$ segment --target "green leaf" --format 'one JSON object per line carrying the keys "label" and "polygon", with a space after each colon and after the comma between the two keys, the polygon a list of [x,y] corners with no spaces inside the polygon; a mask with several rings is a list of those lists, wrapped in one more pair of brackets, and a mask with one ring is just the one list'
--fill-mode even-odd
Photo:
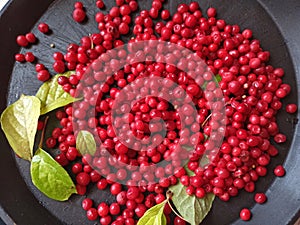
{"label": "green leaf", "polygon": [[57,81],[60,76],[64,76],[68,77],[73,73],[75,73],[73,71],[69,71],[63,74],[58,74],[55,76],[50,80],[44,83],[39,89],[36,95],[41,101],[41,115],[45,114],[53,110],[61,107],[73,102],[77,101],[79,99],[74,98],[68,93],[64,91],[61,85],[59,85]]}
{"label": "green leaf", "polygon": [[194,176],[195,175],[194,172],[187,168],[189,167],[186,165],[185,164],[184,169],[185,169],[188,176],[191,177],[189,176]]}
{"label": "green leaf", "polygon": [[76,147],[78,150],[82,155],[87,154],[94,155],[96,151],[96,143],[93,135],[88,131],[83,130],[79,132],[76,139]]}
{"label": "green leaf", "polygon": [[187,195],[186,191],[186,187],[184,186],[179,182],[178,181],[178,185],[172,186],[168,189],[173,192],[172,201],[176,208],[183,218],[192,225],[199,225],[203,219],[204,219],[210,210],[215,197],[215,195],[208,193],[205,197],[201,199],[196,197],[195,195],[191,196]]}
{"label": "green leaf", "polygon": [[40,148],[36,152],[32,159],[30,169],[32,181],[35,186],[43,193],[50,198],[60,201],[64,201],[68,199],[73,193],[77,193],[75,186],[72,180],[69,175],[63,167],[57,162],[46,152]]}
{"label": "green leaf", "polygon": [[37,129],[38,119],[40,115],[40,108],[41,104],[38,98],[32,96],[28,96],[22,95],[19,100],[14,103],[6,108],[3,112],[1,116],[1,126],[11,147],[18,156],[26,160],[31,160],[33,153],[33,148],[35,136]]}
{"label": "green leaf", "polygon": [[137,224],[138,225],[166,225],[167,223],[166,217],[165,216],[163,212],[165,205],[166,204],[168,200],[166,200],[161,203],[154,206],[147,210],[144,215],[140,218]]}
{"label": "green leaf", "polygon": [[215,74],[215,79],[216,79],[218,83],[222,80],[222,78],[218,73],[216,76]]}

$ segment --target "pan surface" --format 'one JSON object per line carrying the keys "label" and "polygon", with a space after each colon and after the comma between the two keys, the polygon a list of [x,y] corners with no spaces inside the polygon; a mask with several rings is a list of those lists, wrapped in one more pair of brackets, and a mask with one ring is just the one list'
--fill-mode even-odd
{"label": "pan surface", "polygon": [[[0,113],[9,104],[13,103],[22,94],[34,94],[41,84],[35,77],[34,64],[14,64],[14,54],[20,51],[15,42],[16,35],[26,33],[31,30],[36,34],[39,40],[39,44],[29,48],[47,68],[52,68],[52,54],[56,51],[64,52],[68,44],[72,42],[78,43],[81,37],[97,31],[93,16],[96,10],[94,1],[84,1],[89,19],[84,25],[79,25],[71,19],[71,14],[75,0],[42,0],[17,0],[10,1],[7,7],[0,13],[0,72],[1,78],[0,99]],[[300,205],[300,131],[296,121],[299,115],[289,115],[282,110],[277,116],[281,132],[287,135],[288,141],[278,147],[280,153],[269,166],[269,173],[257,183],[256,191],[266,192],[269,201],[263,205],[255,204],[252,194],[242,192],[238,197],[232,199],[227,203],[217,200],[213,203],[213,208],[203,222],[203,225],[251,224],[256,225],[264,224],[281,225],[293,224],[299,215]],[[284,81],[292,86],[292,92],[284,101],[284,106],[288,103],[298,103],[299,98],[300,70],[300,27],[298,23],[300,16],[300,2],[296,0],[283,1],[277,0],[228,0],[224,1],[216,0],[204,0],[199,2],[201,7],[205,11],[210,5],[216,7],[218,11],[218,18],[223,18],[230,24],[239,24],[242,29],[249,28],[253,30],[254,37],[260,40],[263,48],[271,52],[271,64],[276,67],[283,67],[286,73]],[[68,202],[56,202],[44,196],[32,185],[29,175],[29,163],[14,157],[1,130],[0,135],[1,152],[0,157],[0,215],[7,224],[30,225],[44,225],[68,224],[79,225],[96,223],[87,220],[84,212],[81,208],[81,202],[84,197],[72,196]],[[238,215],[242,207],[252,207],[253,216],[252,220],[246,223],[239,220]],[[96,188],[87,192],[96,199],[112,201],[113,197],[106,191],[99,192]],[[275,178],[272,172],[272,167],[283,162],[287,172],[284,178]],[[36,26],[41,21],[48,23],[52,30],[52,34],[46,36],[37,31]],[[176,0],[168,0],[165,6],[173,12],[177,4],[183,2]],[[149,8],[151,1],[141,0],[139,4],[140,8]],[[105,1],[108,10],[115,1]],[[55,49],[49,47],[51,43],[55,44]],[[25,52],[29,49],[21,49],[21,52]]]}

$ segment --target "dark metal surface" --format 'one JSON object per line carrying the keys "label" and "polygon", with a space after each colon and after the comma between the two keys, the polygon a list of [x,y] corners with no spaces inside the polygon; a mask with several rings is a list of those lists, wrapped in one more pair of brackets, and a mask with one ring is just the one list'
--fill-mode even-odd
{"label": "dark metal surface", "polygon": [[[1,78],[0,99],[0,113],[7,106],[6,98],[10,104],[15,101],[21,93],[34,94],[41,83],[35,79],[34,65],[28,64],[14,64],[14,56],[19,50],[15,42],[16,35],[27,32],[32,29],[39,39],[39,46],[34,45],[30,48],[42,63],[51,68],[53,51],[65,51],[68,43],[73,42],[78,43],[81,36],[98,31],[92,17],[96,10],[94,6],[94,1],[85,2],[90,20],[84,25],[80,25],[72,21],[71,14],[75,0],[59,0],[50,5],[54,1],[48,0],[41,1],[33,0],[17,0],[10,3],[6,10],[2,12],[0,19],[0,72]],[[272,160],[268,175],[257,183],[257,191],[267,192],[268,202],[263,205],[256,205],[253,200],[253,194],[242,193],[237,197],[226,203],[216,200],[211,212],[204,221],[203,225],[248,224],[258,225],[262,224],[283,225],[293,223],[297,213],[299,216],[300,200],[300,183],[299,170],[300,166],[299,139],[300,134],[298,126],[296,128],[286,120],[296,118],[281,111],[278,116],[281,131],[289,136],[287,143],[279,146],[280,155]],[[243,28],[252,28],[256,39],[261,40],[263,48],[271,52],[271,65],[283,67],[287,73],[284,82],[291,84],[293,90],[289,97],[284,101],[284,105],[291,102],[298,102],[299,97],[300,59],[300,44],[298,40],[300,33],[298,22],[300,15],[300,2],[291,0],[283,2],[278,0],[262,0],[258,1],[248,0],[230,0],[222,1],[215,0],[211,1],[199,1],[203,11],[212,5],[218,9],[218,17],[224,19],[231,24],[239,24]],[[82,197],[74,196],[67,202],[62,203],[50,200],[38,192],[29,180],[29,164],[19,159],[15,160],[2,132],[0,132],[0,144],[1,148],[0,159],[0,206],[1,204],[0,215],[7,224],[29,225],[54,224],[95,224],[85,219],[85,214],[80,205]],[[253,218],[250,222],[245,223],[238,219],[239,210],[244,206],[252,208]],[[283,178],[275,178],[271,172],[275,165],[284,162],[288,174]],[[44,35],[38,32],[35,25],[39,21],[46,21],[54,32],[50,35]],[[93,189],[90,194],[100,200],[110,201],[111,197],[105,192],[101,192]],[[174,11],[175,7],[179,1],[169,0],[167,6]],[[150,1],[142,0],[140,4],[141,8],[149,8]],[[49,47],[52,42],[57,46],[54,50]],[[115,1],[106,1],[108,8]],[[22,49],[23,53],[30,50]]]}

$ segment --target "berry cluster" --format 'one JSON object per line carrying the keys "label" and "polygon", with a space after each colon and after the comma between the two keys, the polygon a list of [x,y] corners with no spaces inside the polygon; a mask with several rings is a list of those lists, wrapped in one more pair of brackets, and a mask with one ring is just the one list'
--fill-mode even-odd
{"label": "berry cluster", "polygon": [[[99,11],[95,16],[99,32],[81,38],[80,45],[73,43],[68,46],[66,53],[55,52],[53,68],[58,74],[70,70],[76,70],[70,77],[60,76],[58,82],[72,97],[83,97],[82,101],[66,106],[63,111],[58,111],[55,116],[60,120],[61,128],[55,128],[46,142],[48,148],[59,146],[60,153],[55,158],[63,167],[72,163],[72,171],[76,176],[78,194],[85,195],[88,184],[95,183],[100,191],[109,188],[112,195],[116,196],[116,202],[109,204],[102,202],[96,207],[94,201],[88,198],[83,200],[82,205],[89,220],[96,220],[99,216],[101,225],[112,224],[135,224],[148,208],[163,201],[166,189],[179,181],[185,186],[187,194],[202,198],[209,192],[213,193],[223,201],[227,201],[243,189],[247,192],[255,192],[255,182],[266,174],[271,158],[278,154],[278,150],[271,142],[272,137],[276,143],[286,142],[286,136],[280,132],[276,120],[276,114],[282,107],[281,100],[291,92],[290,86],[282,82],[284,72],[282,68],[275,68],[268,64],[270,53],[262,49],[259,40],[253,39],[251,29],[241,31],[239,25],[229,25],[223,20],[216,17],[217,12],[215,8],[206,9],[206,18],[197,2],[178,5],[177,10],[172,16],[163,6],[163,0],[153,0],[150,10],[143,10],[133,19],[132,14],[139,8],[136,0],[116,0],[116,6],[112,7],[107,14]],[[81,155],[76,148],[76,130],[89,129],[97,138],[98,152],[94,155]],[[76,1],[73,15],[74,21],[81,22],[86,18],[82,3]],[[36,64],[39,80],[45,81],[49,79],[49,73],[42,64]],[[30,34],[17,38],[18,45],[27,46],[35,37]],[[121,37],[130,33],[130,26],[134,36],[125,47]],[[248,221],[251,217],[251,212],[247,209],[243,209],[240,214],[241,219]],[[262,205],[267,199],[263,193],[257,193],[254,200]],[[280,164],[274,170],[275,176],[283,176],[286,172]],[[296,104],[288,104],[285,109],[289,113],[294,113],[298,110]],[[157,44],[160,40],[177,45],[178,49]],[[104,6],[102,0],[98,0],[95,5],[101,10]],[[176,217],[173,224],[186,224],[180,218]],[[166,204],[165,212],[169,221],[171,211]],[[145,46],[136,47],[141,40],[151,44]],[[214,78],[217,73],[221,79],[218,86]],[[209,163],[201,164],[202,157],[207,157]],[[23,61],[21,55],[16,54],[17,61]],[[44,25],[40,32],[48,33]],[[131,104],[137,95],[140,100]],[[190,142],[193,147],[191,151],[187,146]],[[193,175],[188,175],[187,170],[193,171]],[[225,137],[220,141],[219,133]],[[128,63],[119,68],[124,61]],[[187,162],[184,169],[182,162]],[[188,55],[185,50],[193,54]]]}

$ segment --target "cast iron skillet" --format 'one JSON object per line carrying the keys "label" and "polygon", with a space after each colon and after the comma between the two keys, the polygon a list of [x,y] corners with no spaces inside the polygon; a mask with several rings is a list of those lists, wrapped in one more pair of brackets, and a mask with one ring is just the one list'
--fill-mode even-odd
{"label": "cast iron skillet", "polygon": [[[72,21],[71,14],[75,0],[60,0],[56,1],[48,0],[18,0],[10,2],[0,15],[0,71],[1,77],[0,100],[0,111],[2,112],[6,105],[15,101],[22,94],[34,94],[41,83],[35,79],[34,66],[30,64],[14,64],[14,54],[20,50],[15,43],[15,36],[33,30],[40,40],[39,46],[34,46],[30,49],[47,67],[51,68],[51,55],[55,50],[65,51],[68,43],[78,42],[81,36],[97,31],[92,18],[83,25],[79,25]],[[253,194],[243,193],[226,203],[216,200],[210,213],[203,222],[204,225],[247,224],[259,225],[264,224],[280,225],[293,224],[299,215],[300,203],[300,180],[299,171],[300,165],[299,140],[300,132],[297,123],[298,114],[292,116],[282,111],[278,116],[281,131],[287,135],[288,139],[287,143],[279,146],[280,155],[271,161],[268,175],[257,183],[257,191],[267,192],[268,202],[263,205],[256,205],[253,200]],[[285,68],[286,74],[284,81],[292,86],[292,92],[284,102],[284,105],[291,102],[298,103],[299,96],[300,68],[300,43],[298,42],[300,33],[298,22],[300,15],[300,2],[296,0],[291,0],[283,2],[279,0],[239,0],[213,1],[204,0],[200,2],[202,9],[206,10],[210,6],[215,6],[218,10],[218,17],[223,18],[231,24],[240,24],[242,29],[248,27],[254,30],[254,36],[260,40],[264,49],[268,49],[272,53],[271,65]],[[7,224],[41,225],[72,224],[76,225],[89,224],[95,224],[95,222],[88,222],[79,204],[84,197],[73,196],[69,201],[62,203],[51,200],[40,194],[32,184],[29,178],[29,163],[14,157],[1,130],[0,135],[1,152],[0,157],[0,206],[0,215]],[[250,222],[246,223],[239,220],[238,215],[240,209],[245,206],[252,208],[253,218]],[[51,35],[46,36],[37,32],[35,24],[39,21],[46,21],[54,31]],[[283,178],[275,178],[271,171],[274,166],[284,162],[288,174]],[[90,195],[109,202],[113,198],[107,193],[93,189]],[[90,19],[94,13],[94,0],[84,3],[87,7]],[[167,7],[174,11],[176,4],[184,1],[168,0]],[[143,0],[139,2],[142,8],[149,8],[149,1]],[[114,1],[106,1],[108,9]],[[55,49],[49,48],[50,42],[56,45]],[[22,52],[29,51],[22,48]]]}

